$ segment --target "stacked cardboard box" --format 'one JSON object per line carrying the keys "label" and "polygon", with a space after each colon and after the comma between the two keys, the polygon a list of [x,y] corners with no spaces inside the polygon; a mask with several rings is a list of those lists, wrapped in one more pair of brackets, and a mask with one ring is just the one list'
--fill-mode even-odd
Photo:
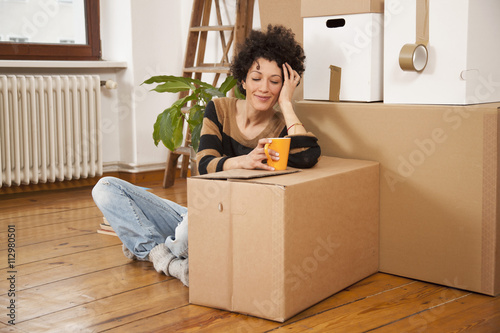
{"label": "stacked cardboard box", "polygon": [[323,151],[327,155],[378,161],[381,165],[380,176],[380,271],[491,295],[500,294],[500,216],[497,208],[500,200],[499,154],[500,136],[500,103],[460,106],[402,105],[378,103],[336,103],[303,101],[296,105],[297,114],[308,130],[316,134]]}

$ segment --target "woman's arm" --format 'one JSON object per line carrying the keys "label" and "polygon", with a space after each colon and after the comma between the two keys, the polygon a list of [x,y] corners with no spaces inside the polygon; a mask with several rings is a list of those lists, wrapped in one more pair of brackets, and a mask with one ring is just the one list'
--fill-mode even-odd
{"label": "woman's arm", "polygon": [[283,84],[278,101],[281,110],[283,114],[287,129],[288,134],[306,134],[307,132],[297,116],[293,108],[292,100],[293,94],[300,80],[299,74],[294,70],[293,70],[289,64],[283,64]]}
{"label": "woman's arm", "polygon": [[[210,102],[206,107],[200,139],[200,145],[197,154],[198,173],[203,174],[232,169],[255,169],[274,170],[273,168],[261,162],[267,158],[264,151],[264,145],[272,140],[264,138],[259,140],[257,147],[252,150],[247,154],[238,156],[229,156],[227,147],[224,149],[222,124],[218,118],[214,102]],[[276,159],[277,153],[271,150],[270,153]]]}
{"label": "woman's arm", "polygon": [[[229,158],[225,162],[223,168],[224,170],[237,169],[261,169],[271,171],[275,169],[262,162],[267,159],[264,151],[264,147],[266,143],[271,143],[272,140],[265,138],[259,140],[257,147],[248,154]],[[276,151],[269,150],[270,154],[272,155],[273,159],[278,159]]]}

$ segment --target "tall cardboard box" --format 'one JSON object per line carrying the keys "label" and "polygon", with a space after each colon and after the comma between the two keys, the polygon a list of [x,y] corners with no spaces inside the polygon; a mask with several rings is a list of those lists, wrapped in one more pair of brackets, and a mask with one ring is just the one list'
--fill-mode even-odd
{"label": "tall cardboard box", "polygon": [[490,295],[500,294],[500,214],[498,209],[500,201],[500,103],[459,106],[433,105],[402,105],[379,103],[330,103],[305,101],[297,103],[296,112],[304,126],[318,137],[323,153],[334,156],[380,161],[380,271]]}
{"label": "tall cardboard box", "polygon": [[189,178],[188,187],[190,282],[189,298],[191,303],[247,314],[281,322],[350,285],[378,271],[379,187],[378,166],[376,162],[323,157],[315,167],[295,173],[265,177],[267,171],[234,170]]}
{"label": "tall cardboard box", "polygon": [[[497,35],[500,30],[500,0],[430,0],[427,12],[420,8],[418,16],[416,3],[421,0],[385,0],[384,61],[384,103],[424,104],[454,104],[461,105],[496,102],[500,100],[500,43]],[[428,57],[426,67],[420,72],[404,70],[399,65],[400,53],[403,45],[416,43],[417,35],[425,36],[426,28],[428,37],[423,38],[419,37],[422,41],[427,40]]]}
{"label": "tall cardboard box", "polygon": [[[379,101],[383,100],[383,31],[384,27],[383,6],[383,1],[379,0],[352,1],[338,0],[301,0],[301,10],[303,18],[303,30],[304,48],[306,56],[306,70],[304,74],[304,99],[313,100],[333,100],[332,95],[338,96],[341,101],[362,101],[366,102]],[[341,67],[340,81],[340,91],[331,92],[330,66]]]}
{"label": "tall cardboard box", "polygon": [[[282,25],[292,30],[295,35],[295,39],[299,44],[303,45],[303,27],[301,13],[301,0],[259,0],[259,7],[261,27],[264,31],[269,24],[274,25]],[[303,84],[299,84],[294,92],[293,99],[296,100],[303,100]]]}

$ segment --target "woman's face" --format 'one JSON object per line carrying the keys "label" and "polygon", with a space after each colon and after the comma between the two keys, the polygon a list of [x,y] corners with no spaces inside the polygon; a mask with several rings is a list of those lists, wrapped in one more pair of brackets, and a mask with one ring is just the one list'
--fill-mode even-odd
{"label": "woman's face", "polygon": [[243,87],[246,91],[246,100],[255,110],[262,111],[266,111],[272,109],[277,102],[283,84],[282,71],[275,61],[270,61],[259,57],[253,64],[247,74],[246,79],[243,83]]}

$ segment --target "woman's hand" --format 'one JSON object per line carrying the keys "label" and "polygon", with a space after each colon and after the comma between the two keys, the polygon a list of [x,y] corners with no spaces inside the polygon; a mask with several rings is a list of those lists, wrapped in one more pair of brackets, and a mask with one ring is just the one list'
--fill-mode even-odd
{"label": "woman's hand", "polygon": [[[224,164],[224,170],[239,168],[244,169],[260,169],[272,171],[275,169],[262,162],[267,159],[264,149],[265,144],[273,142],[271,139],[264,138],[259,140],[257,147],[252,150],[249,154],[231,158],[227,160]],[[279,155],[275,150],[269,149],[268,151],[273,160],[279,160]]]}
{"label": "woman's hand", "polygon": [[294,70],[292,68],[287,62],[283,66],[283,72],[284,78],[283,84],[278,101],[281,108],[286,103],[291,103],[295,89],[299,83],[300,77],[298,73]]}

